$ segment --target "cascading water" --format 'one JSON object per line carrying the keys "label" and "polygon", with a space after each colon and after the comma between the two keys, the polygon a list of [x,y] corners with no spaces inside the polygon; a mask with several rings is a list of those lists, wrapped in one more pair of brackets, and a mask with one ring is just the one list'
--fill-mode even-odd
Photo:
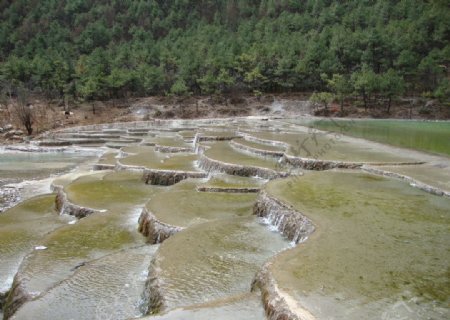
{"label": "cascading water", "polygon": [[[330,305],[328,283],[323,283],[323,290],[306,297],[296,294],[301,285],[284,290],[293,272],[293,284],[297,283],[296,273],[311,268],[307,274],[319,284],[323,279],[313,271],[322,265],[304,263],[324,253],[319,245],[344,223],[350,226],[340,236],[354,232],[363,210],[391,208],[384,198],[414,196],[415,206],[434,213],[446,207],[445,192],[435,193],[444,196],[427,204],[425,200],[431,196],[404,183],[398,185],[391,195],[382,194],[363,203],[353,199],[364,198],[364,191],[382,184],[379,176],[372,174],[348,185],[359,186],[347,198],[337,192],[346,186],[342,182],[360,172],[352,163],[359,160],[363,165],[376,159],[377,167],[371,167],[376,174],[388,175],[383,168],[387,163],[391,172],[414,176],[415,181],[424,180],[438,190],[445,190],[449,166],[446,158],[396,149],[350,138],[331,139],[328,133],[312,137],[308,129],[284,120],[244,120],[235,122],[217,120],[99,125],[55,134],[54,140],[72,144],[103,140],[105,144],[112,143],[95,167],[104,171],[93,173],[82,167],[68,176],[49,179],[42,191],[48,193],[51,180],[59,196],[49,194],[29,199],[0,215],[0,301],[8,317],[15,319],[58,319],[65,318],[88,319],[124,319],[142,316],[148,311],[154,312],[148,319],[204,318],[227,319],[263,319],[263,306],[269,318],[296,319],[304,300],[313,316],[326,317],[319,309]],[[71,168],[86,159],[83,153],[74,153],[76,160],[53,153],[38,155],[43,161],[23,161],[22,167],[2,156],[4,152],[0,154],[0,172],[5,178],[9,169],[27,171],[22,179],[34,176],[33,170],[46,163],[51,173]],[[289,159],[294,167],[309,143],[313,143],[311,167],[320,167],[324,161],[336,161],[354,169],[343,173],[327,172],[313,174],[306,169],[302,177],[300,171],[279,163],[279,159]],[[345,246],[348,261],[360,261],[363,257],[349,254],[365,239],[356,237],[348,243],[345,237],[328,241],[338,250]],[[434,238],[446,224],[447,215],[443,213],[425,228],[435,249],[440,247],[440,238]],[[311,214],[317,211],[342,215],[329,225]],[[362,307],[343,294],[331,297],[356,310]],[[393,241],[404,247],[408,241],[399,230],[391,234]],[[390,218],[384,210],[376,218],[389,225]],[[40,190],[33,181],[27,188],[36,194]],[[347,279],[342,288],[353,288],[354,279]],[[408,163],[403,170],[393,163]],[[433,316],[444,318],[440,308]],[[425,258],[424,268],[441,262],[428,263]],[[318,192],[321,200],[310,202]],[[281,193],[274,192],[274,185],[280,186]],[[395,211],[401,215],[407,204]],[[413,217],[405,214],[406,221],[414,221]],[[375,245],[371,250],[382,256]],[[375,311],[377,302],[368,308]],[[113,145],[126,142],[126,147]],[[349,210],[339,211],[344,204]],[[430,274],[421,278],[426,283]],[[8,299],[1,298],[10,290]],[[332,143],[331,150],[323,147]],[[55,197],[59,210],[54,208]],[[302,202],[288,201],[303,198]],[[305,257],[302,250],[310,253]]]}

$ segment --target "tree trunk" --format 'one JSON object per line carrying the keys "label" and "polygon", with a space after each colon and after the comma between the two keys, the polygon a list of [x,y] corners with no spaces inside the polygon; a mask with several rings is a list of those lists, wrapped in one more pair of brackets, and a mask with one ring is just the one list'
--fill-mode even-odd
{"label": "tree trunk", "polygon": [[344,111],[344,98],[341,98],[340,101],[340,108],[342,114]]}
{"label": "tree trunk", "polygon": [[387,113],[390,114],[390,111],[392,98],[390,95],[388,99],[387,109]]}
{"label": "tree trunk", "polygon": [[364,108],[367,113],[368,103],[367,101],[368,99],[367,95],[364,90],[362,94],[363,95],[364,107]]}
{"label": "tree trunk", "polygon": [[95,108],[95,104],[93,101],[92,106],[92,111],[95,116],[96,111]]}
{"label": "tree trunk", "polygon": [[27,132],[29,136],[31,135],[33,131],[32,124],[28,122],[26,123],[25,124],[25,125]]}

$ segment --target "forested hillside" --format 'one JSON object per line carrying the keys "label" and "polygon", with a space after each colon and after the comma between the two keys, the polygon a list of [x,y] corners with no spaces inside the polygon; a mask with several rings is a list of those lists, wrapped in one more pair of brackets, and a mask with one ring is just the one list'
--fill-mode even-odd
{"label": "forested hillside", "polygon": [[448,1],[388,0],[363,0],[341,1],[319,0],[298,1],[294,0],[16,0],[0,0],[0,80],[4,91],[12,91],[19,85],[53,98],[68,96],[86,99],[104,99],[125,96],[139,96],[157,94],[205,94],[234,91],[259,92],[310,91],[331,91],[341,98],[356,92],[365,100],[372,95],[392,96],[402,94],[426,95],[446,100],[449,94],[450,28],[450,10]]}

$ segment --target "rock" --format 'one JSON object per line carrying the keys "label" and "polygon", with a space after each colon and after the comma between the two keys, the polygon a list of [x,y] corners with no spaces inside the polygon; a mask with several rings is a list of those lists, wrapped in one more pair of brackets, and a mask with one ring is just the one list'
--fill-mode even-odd
{"label": "rock", "polygon": [[294,309],[293,311],[281,294],[270,270],[270,264],[266,263],[262,269],[257,274],[251,285],[251,291],[255,292],[258,288],[261,292],[261,296],[267,319],[272,320],[293,320],[312,319],[309,317],[307,318],[297,314]]}
{"label": "rock", "polygon": [[168,170],[148,169],[144,169],[143,175],[142,179],[146,184],[155,185],[169,186],[177,183],[185,179],[190,178],[205,178],[209,175],[205,172],[189,171],[176,171]]}
{"label": "rock", "polygon": [[16,130],[15,132],[15,136],[16,135],[20,136],[25,134],[24,133],[22,130]]}
{"label": "rock", "polygon": [[13,140],[18,141],[23,141],[24,139],[24,137],[18,135],[14,135],[10,138]]}
{"label": "rock", "polygon": [[208,172],[221,172],[233,175],[247,177],[257,176],[266,179],[272,179],[285,177],[290,174],[286,172],[280,172],[267,168],[260,167],[254,166],[247,166],[227,163],[213,159],[209,158],[203,154],[200,159],[198,164],[200,168]]}
{"label": "rock", "polygon": [[3,136],[4,138],[8,139],[14,135],[14,131],[8,131],[4,133]]}
{"label": "rock", "polygon": [[74,204],[69,201],[67,196],[63,188],[59,186],[55,186],[54,189],[57,193],[55,199],[55,208],[62,214],[66,214],[74,216],[79,219],[83,218],[90,215],[94,213],[102,212],[102,210],[98,210],[86,207],[79,206]]}
{"label": "rock", "polygon": [[4,309],[3,308],[3,304],[4,305],[6,301],[6,297],[7,297],[9,292],[7,291],[5,292],[0,292],[0,310]]}
{"label": "rock", "polygon": [[155,147],[155,151],[157,151],[163,153],[171,153],[188,152],[192,152],[194,148],[190,147],[182,147],[164,146],[156,144]]}
{"label": "rock", "polygon": [[425,104],[425,106],[423,107],[428,108],[432,108],[436,106],[437,104],[438,106],[438,101],[436,100],[428,100]]}
{"label": "rock", "polygon": [[147,242],[151,244],[156,244],[161,243],[165,240],[183,229],[182,227],[175,226],[164,223],[158,220],[154,214],[145,208],[143,208],[138,223],[138,231],[142,234],[147,238]]}
{"label": "rock", "polygon": [[148,315],[155,314],[162,312],[166,308],[164,296],[162,289],[163,285],[160,277],[160,273],[161,269],[159,266],[159,260],[155,257],[152,261],[149,269],[148,278],[145,285],[144,296],[144,301],[148,301],[148,305],[145,306],[147,310],[144,312]]}
{"label": "rock", "polygon": [[[289,205],[271,196],[265,191],[261,191],[253,211],[255,215],[266,218],[272,226],[277,227],[278,231],[296,244],[305,240],[315,230],[315,226],[306,216],[299,212]],[[270,270],[271,264],[269,260],[257,274],[252,283],[251,288],[252,291],[261,290],[261,296],[267,319],[272,320],[290,319],[294,320],[309,319],[313,319],[309,314],[305,314],[304,310],[293,309],[291,305],[285,300]]]}
{"label": "rock", "polygon": [[8,319],[12,317],[15,312],[26,302],[32,300],[32,296],[24,290],[22,283],[22,277],[16,274],[14,278],[13,284],[11,289],[5,299],[3,297],[4,302],[3,305],[4,319]]}
{"label": "rock", "polygon": [[7,124],[7,125],[3,127],[4,131],[9,131],[13,129],[13,128],[12,124]]}
{"label": "rock", "polygon": [[48,140],[40,140],[42,141],[38,141],[37,144],[39,146],[53,147],[58,146],[69,146],[73,144],[69,141]]}
{"label": "rock", "polygon": [[266,157],[270,157],[279,158],[283,157],[284,153],[283,151],[274,151],[261,149],[244,145],[234,140],[233,139],[230,143],[231,147],[236,148],[234,149],[242,150],[246,152]]}
{"label": "rock", "polygon": [[0,133],[3,133],[4,131],[4,130],[1,126],[0,128]]}
{"label": "rock", "polygon": [[197,187],[197,191],[202,192],[214,192],[233,193],[258,193],[260,190],[260,188],[254,188],[246,187],[242,188],[236,187]]}

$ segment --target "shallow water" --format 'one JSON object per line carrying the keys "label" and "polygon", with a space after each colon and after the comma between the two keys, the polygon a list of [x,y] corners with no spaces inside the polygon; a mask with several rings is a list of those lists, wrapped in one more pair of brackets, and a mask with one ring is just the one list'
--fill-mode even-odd
{"label": "shallow water", "polygon": [[274,263],[272,269],[280,288],[295,297],[299,304],[321,319],[332,316],[337,319],[371,319],[383,317],[386,312],[395,312],[396,305],[410,311],[407,319],[421,319],[427,316],[438,319],[444,319],[450,316],[448,306],[450,294],[448,283],[448,269],[450,262],[448,253],[450,217],[450,199],[431,195],[409,186],[404,182],[363,173],[320,172],[307,174],[303,177],[274,181],[268,184],[267,188],[270,193],[287,202],[312,219],[318,230],[303,244],[282,254]]}
{"label": "shallow water", "polygon": [[[199,130],[199,134],[202,136],[215,137],[235,137],[237,136],[235,131],[231,130],[217,130],[221,128],[205,128],[207,129]],[[224,127],[223,129],[228,129]]]}
{"label": "shallow water", "polygon": [[266,319],[263,308],[261,304],[261,297],[255,294],[242,294],[227,299],[219,300],[196,306],[181,309],[176,309],[165,314],[141,318],[148,320],[183,320],[187,319],[206,320],[214,319],[221,320],[227,320],[231,319],[238,320],[261,320]]}
{"label": "shallow water", "polygon": [[46,195],[28,200],[15,207],[8,210],[0,215],[0,255],[1,259],[0,268],[0,292],[5,292],[10,288],[15,274],[23,258],[36,246],[40,245],[41,238],[48,232],[66,224],[67,219],[58,216],[54,209],[54,195]]}
{"label": "shallow water", "polygon": [[12,180],[15,182],[27,179],[37,179],[49,176],[50,174],[63,172],[68,170],[83,162],[87,161],[89,157],[93,158],[93,153],[75,152],[16,152],[6,151],[4,152],[0,152],[0,186],[2,180]]}
{"label": "shallow water", "polygon": [[450,161],[444,162],[433,163],[429,163],[425,164],[412,166],[413,165],[395,166],[384,166],[376,167],[377,169],[384,170],[401,174],[412,178],[418,181],[441,189],[450,192]]}
{"label": "shallow water", "polygon": [[203,303],[250,291],[250,285],[255,274],[267,259],[279,251],[288,247],[289,243],[276,233],[272,232],[255,217],[251,216],[212,221],[190,227],[178,233],[167,240],[162,244],[157,254],[159,273],[159,278],[162,282],[161,289],[167,308],[170,309],[194,304]]}
{"label": "shallow water", "polygon": [[99,153],[97,150],[81,150],[77,151],[73,149],[57,152],[26,152],[5,150],[0,147],[0,213],[6,209],[14,205],[19,201],[24,200],[37,195],[51,192],[49,187],[50,181],[44,181],[51,176],[68,172],[76,167],[93,160]]}
{"label": "shallow water", "polygon": [[117,173],[103,173],[80,178],[70,184],[66,188],[69,199],[80,205],[106,210],[105,212],[97,213],[82,219],[74,224],[67,225],[58,229],[42,239],[40,243],[48,249],[33,252],[22,265],[23,284],[28,292],[40,293],[44,292],[59,282],[71,276],[76,270],[77,266],[93,259],[97,259],[118,250],[144,244],[144,238],[137,233],[136,225],[142,206],[152,194],[158,192],[158,188],[143,184],[135,173],[121,172]]}
{"label": "shallow water", "polygon": [[297,132],[281,133],[266,132],[252,133],[249,134],[259,138],[287,143],[289,147],[287,151],[289,155],[316,159],[355,162],[414,162],[413,158],[406,156],[400,154],[373,144],[361,141],[354,141],[350,142],[341,135],[332,133],[324,133],[317,131],[304,131],[302,130]]}
{"label": "shallow water", "polygon": [[195,163],[198,159],[198,155],[187,153],[179,153],[171,154],[156,152],[153,147],[134,146],[136,147],[129,147],[123,148],[123,151],[132,154],[120,160],[121,163],[125,165],[139,166],[151,169],[168,170],[191,171],[196,171],[198,170]]}
{"label": "shallow water", "polygon": [[187,143],[179,136],[176,136],[172,137],[158,137],[153,140],[156,144],[163,146],[176,147],[182,147],[186,148],[188,147],[192,147],[192,145],[191,143]]}
{"label": "shallow water", "polygon": [[100,164],[111,165],[115,165],[117,161],[118,153],[116,152],[111,151],[107,151],[100,157],[97,163]]}
{"label": "shallow water", "polygon": [[220,188],[251,188],[260,187],[265,184],[267,180],[259,178],[253,177],[246,177],[236,176],[225,174],[216,174],[208,179],[207,181],[199,185],[200,186]]}
{"label": "shallow water", "polygon": [[[149,186],[142,181],[142,173],[129,171],[90,171],[90,166],[54,180],[55,184],[63,186],[69,200],[75,204],[101,210],[80,220],[53,212],[54,195],[32,199],[0,216],[0,284],[5,279],[5,292],[18,268],[23,287],[35,300],[25,303],[17,312],[14,319],[126,319],[140,316],[149,301],[140,301],[151,259],[155,258],[161,282],[161,291],[167,307],[164,312],[148,319],[265,319],[261,297],[249,291],[255,272],[279,251],[293,247],[284,238],[252,214],[257,193],[200,192],[199,187],[228,188],[264,188],[268,180],[215,173],[204,179],[188,179],[172,186]],[[408,318],[421,317],[448,318],[448,242],[449,208],[448,199],[435,197],[395,180],[351,171],[312,173],[305,171],[305,176],[270,182],[267,190],[309,214],[318,228],[306,243],[280,254],[272,266],[280,287],[294,297],[297,303],[310,310],[320,319]],[[240,119],[224,122],[213,120],[193,122],[177,129],[176,124],[168,125],[173,131],[160,131],[147,125],[145,129],[130,130],[130,136],[112,137],[111,132],[93,131],[87,134],[110,134],[113,148],[126,141],[129,145],[114,151],[102,147],[99,151],[109,150],[98,161],[103,164],[119,163],[156,169],[198,171],[199,153],[157,153],[154,147],[139,145],[141,139],[167,146],[193,146],[188,140],[196,135],[232,137],[244,129],[248,135],[290,143],[289,154],[304,155],[299,145],[299,138],[311,137],[311,132],[295,120],[274,120],[265,121]],[[411,161],[410,152],[405,156],[396,149],[357,139],[343,137],[322,155],[322,159],[356,161]],[[233,164],[279,169],[276,159],[266,158],[232,148],[228,141],[208,141],[200,144],[211,148],[204,151],[209,158]],[[420,166],[380,166],[380,168],[403,173],[441,188],[447,186],[447,160],[427,154],[424,161],[434,161]],[[185,228],[158,246],[145,245],[146,238],[137,232],[139,215],[146,206],[160,221]],[[236,138],[237,142],[260,149],[279,151],[285,148]],[[65,160],[46,163],[51,172],[59,172]],[[329,141],[331,134],[319,134],[317,152]],[[41,162],[32,160],[32,165],[22,166],[31,173]],[[11,168],[19,170],[23,162],[10,162]],[[417,315],[409,317],[409,309]],[[423,158],[413,154],[415,160]]]}
{"label": "shallow water", "polygon": [[251,215],[253,206],[256,199],[256,194],[243,194],[216,192],[198,192],[196,189],[197,185],[195,182],[187,181],[173,186],[153,197],[146,206],[162,222],[177,226],[187,226],[217,219],[228,219]]}
{"label": "shallow water", "polygon": [[68,196],[69,200],[79,205],[101,210],[108,210],[112,212],[119,212],[130,208],[131,206],[146,202],[149,196],[153,194],[157,188],[142,183],[141,178],[142,174],[136,172],[120,171],[109,173],[100,173],[79,178],[65,188]]}
{"label": "shallow water", "polygon": [[178,134],[179,135],[184,139],[186,139],[193,140],[197,132],[194,130],[181,130],[183,131],[179,131]]}
{"label": "shallow water", "polygon": [[234,141],[245,146],[252,148],[269,151],[278,151],[280,152],[285,151],[286,148],[279,146],[272,145],[259,143],[251,141],[250,141],[240,138],[236,139]]}
{"label": "shallow water", "polygon": [[338,131],[345,127],[345,134],[366,139],[380,142],[402,147],[450,155],[450,122],[446,121],[438,122],[433,121],[403,120],[356,120],[352,121],[344,120],[332,120],[323,119],[307,123],[320,129]]}
{"label": "shallow water", "polygon": [[239,151],[234,149],[230,146],[229,142],[217,142],[212,144],[211,148],[205,151],[205,155],[211,159],[221,161],[226,163],[238,165],[255,166],[272,169],[279,169],[278,162],[269,157],[266,159],[249,155],[247,153]]}
{"label": "shallow water", "polygon": [[141,297],[146,279],[148,266],[158,246],[143,246],[118,252],[80,266],[74,274],[54,287],[44,295],[36,300],[26,304],[16,313],[13,319],[34,319],[38,320],[55,319],[84,319],[88,320],[121,319],[131,318],[141,315]]}

